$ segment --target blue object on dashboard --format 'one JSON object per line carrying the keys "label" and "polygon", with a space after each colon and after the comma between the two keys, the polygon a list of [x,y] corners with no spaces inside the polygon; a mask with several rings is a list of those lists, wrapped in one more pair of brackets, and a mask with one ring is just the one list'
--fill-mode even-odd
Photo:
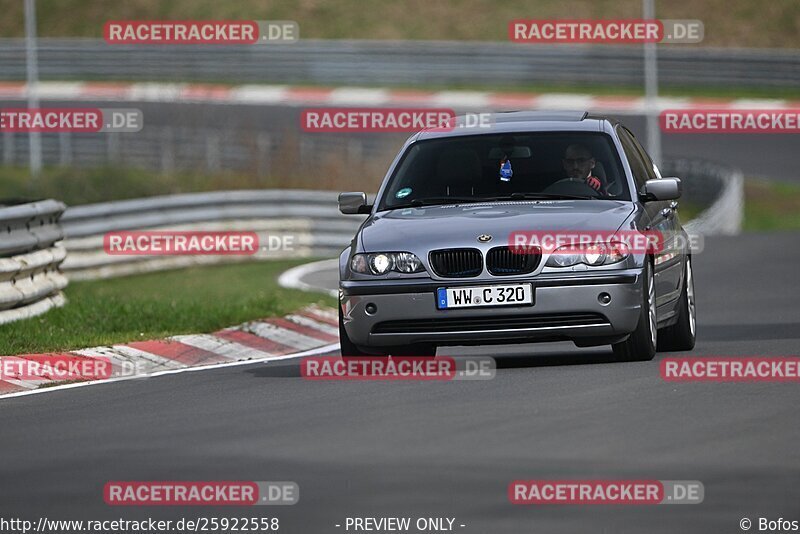
{"label": "blue object on dashboard", "polygon": [[501,163],[500,170],[500,177],[501,181],[510,181],[513,175],[513,172],[510,160],[505,157]]}

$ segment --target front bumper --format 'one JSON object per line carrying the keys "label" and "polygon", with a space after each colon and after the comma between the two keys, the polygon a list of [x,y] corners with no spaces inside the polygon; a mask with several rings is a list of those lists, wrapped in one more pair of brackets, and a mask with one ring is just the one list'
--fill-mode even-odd
{"label": "front bumper", "polygon": [[[457,345],[572,340],[579,344],[593,344],[591,340],[622,338],[636,329],[642,303],[642,269],[629,269],[621,271],[574,275],[540,275],[525,279],[502,280],[442,281],[426,280],[378,281],[341,281],[340,286],[340,303],[344,318],[344,327],[351,341],[361,347],[379,347],[420,343],[429,343]],[[436,308],[436,288],[455,286],[526,283],[533,283],[535,305],[441,310]],[[600,304],[599,293],[608,293],[611,297],[609,304]],[[367,304],[375,305],[375,313],[367,313]]]}

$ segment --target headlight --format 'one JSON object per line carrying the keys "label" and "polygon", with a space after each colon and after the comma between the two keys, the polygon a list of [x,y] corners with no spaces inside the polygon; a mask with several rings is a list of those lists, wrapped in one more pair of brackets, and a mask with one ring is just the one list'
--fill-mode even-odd
{"label": "headlight", "polygon": [[350,266],[352,271],[363,274],[382,275],[391,271],[409,274],[413,273],[422,272],[425,270],[420,260],[416,255],[406,252],[393,252],[387,253],[357,254],[353,256]]}
{"label": "headlight", "polygon": [[596,243],[588,245],[565,245],[554,250],[546,262],[546,266],[553,267],[568,267],[582,263],[589,266],[596,266],[607,265],[620,262],[627,258],[630,254],[628,246],[626,244],[618,242],[611,242],[609,243]]}
{"label": "headlight", "polygon": [[389,271],[392,266],[392,262],[390,257],[385,254],[375,254],[370,257],[368,262],[371,270],[374,274],[384,274]]}

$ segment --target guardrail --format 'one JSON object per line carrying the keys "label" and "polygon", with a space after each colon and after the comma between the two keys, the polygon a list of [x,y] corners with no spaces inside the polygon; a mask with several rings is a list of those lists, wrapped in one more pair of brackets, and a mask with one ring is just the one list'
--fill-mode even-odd
{"label": "guardrail", "polygon": [[[338,193],[331,191],[279,190],[243,190],[166,196],[72,207],[67,210],[62,219],[68,255],[62,267],[71,279],[103,278],[192,265],[251,259],[271,259],[291,257],[319,257],[337,255],[351,240],[363,218],[340,215],[336,200]],[[245,231],[257,233],[262,248],[252,256],[209,255],[173,256],[150,256],[108,255],[103,248],[103,237],[107,232],[146,229],[225,231]],[[271,250],[270,236],[291,237],[291,246],[277,245]]]}
{"label": "guardrail", "polygon": [[67,284],[67,279],[59,270],[59,265],[65,259],[66,251],[58,242],[64,237],[58,220],[67,206],[53,199],[36,202],[7,205],[0,204],[0,324],[36,316],[65,303],[62,290]]}
{"label": "guardrail", "polygon": [[[214,127],[168,126],[149,124],[137,134],[113,133],[40,133],[42,158],[45,165],[84,167],[88,168],[109,165],[118,165],[165,173],[181,171],[215,173],[226,170],[261,176],[285,173],[290,165],[295,174],[313,176],[325,171],[320,164],[333,158],[348,166],[348,172],[364,175],[369,167],[365,163],[372,165],[379,164],[385,171],[385,162],[390,160],[409,134],[384,134],[380,136],[357,134],[316,135],[296,133],[299,118],[292,117],[255,126],[248,124],[248,115],[244,113]],[[28,133],[1,132],[0,137],[0,153],[4,166],[27,164],[29,157]],[[174,112],[167,104],[153,111],[154,115]],[[192,119],[177,112],[174,121],[190,123]],[[289,162],[286,154],[292,155]]]}
{"label": "guardrail", "polygon": [[684,197],[690,199],[692,203],[707,206],[697,217],[684,225],[687,232],[706,235],[713,235],[717,234],[730,235],[738,234],[741,230],[741,226],[744,214],[744,177],[740,170],[708,161],[681,159],[666,162],[662,171],[663,176],[681,176],[684,189]]}
{"label": "guardrail", "polygon": [[[643,51],[641,46],[586,45],[529,45],[504,42],[472,42],[303,39],[292,45],[272,46],[134,46],[108,45],[100,39],[45,39],[38,40],[39,73],[42,79],[162,80],[332,84],[413,85],[457,84],[503,86],[544,83],[642,86],[643,80]],[[675,45],[659,47],[659,82],[664,86],[796,87],[800,82],[800,54],[797,50],[706,48]],[[3,38],[0,42],[0,80],[25,80],[24,40]]]}
{"label": "guardrail", "polygon": [[[69,208],[61,219],[66,239],[63,244],[69,252],[61,268],[73,279],[105,278],[157,270],[238,260],[336,256],[351,240],[363,218],[341,215],[337,210],[336,192],[296,190],[254,190],[188,194],[94,204]],[[686,201],[707,206],[697,219],[686,224],[688,232],[702,234],[735,234],[740,230],[743,213],[743,180],[741,172],[714,163],[689,160],[674,160],[664,163],[662,174],[680,176],[683,180]],[[179,256],[109,255],[103,250],[103,237],[107,232],[145,229],[224,231],[233,230],[255,232],[264,248],[251,256],[203,255]],[[292,247],[269,249],[270,236],[291,236]]]}
{"label": "guardrail", "polygon": [[[104,203],[66,208],[63,203],[51,200],[0,207],[0,324],[37,315],[65,302],[62,290],[67,284],[67,277],[74,279],[95,279],[233,260],[336,256],[349,242],[364,218],[340,215],[336,203],[337,192],[330,191],[284,190],[255,190],[184,194]],[[663,165],[662,174],[680,176],[683,180],[686,201],[708,206],[697,218],[685,224],[688,232],[703,234],[734,234],[740,231],[744,206],[743,179],[741,171],[710,162],[693,160],[671,160]],[[253,256],[146,256],[108,255],[103,248],[103,237],[107,232],[152,229],[255,232],[264,246]],[[280,237],[279,245],[271,250],[270,237]],[[285,247],[287,235],[292,238],[291,246]]]}

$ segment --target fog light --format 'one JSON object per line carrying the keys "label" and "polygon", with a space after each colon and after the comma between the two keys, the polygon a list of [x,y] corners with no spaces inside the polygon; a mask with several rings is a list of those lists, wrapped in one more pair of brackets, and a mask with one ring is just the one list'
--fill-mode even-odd
{"label": "fog light", "polygon": [[600,304],[604,305],[608,305],[611,301],[612,299],[610,294],[605,292],[603,292],[598,295],[598,300]]}
{"label": "fog light", "polygon": [[370,303],[366,305],[365,309],[366,313],[370,315],[374,315],[377,311],[377,307],[374,303]]}

